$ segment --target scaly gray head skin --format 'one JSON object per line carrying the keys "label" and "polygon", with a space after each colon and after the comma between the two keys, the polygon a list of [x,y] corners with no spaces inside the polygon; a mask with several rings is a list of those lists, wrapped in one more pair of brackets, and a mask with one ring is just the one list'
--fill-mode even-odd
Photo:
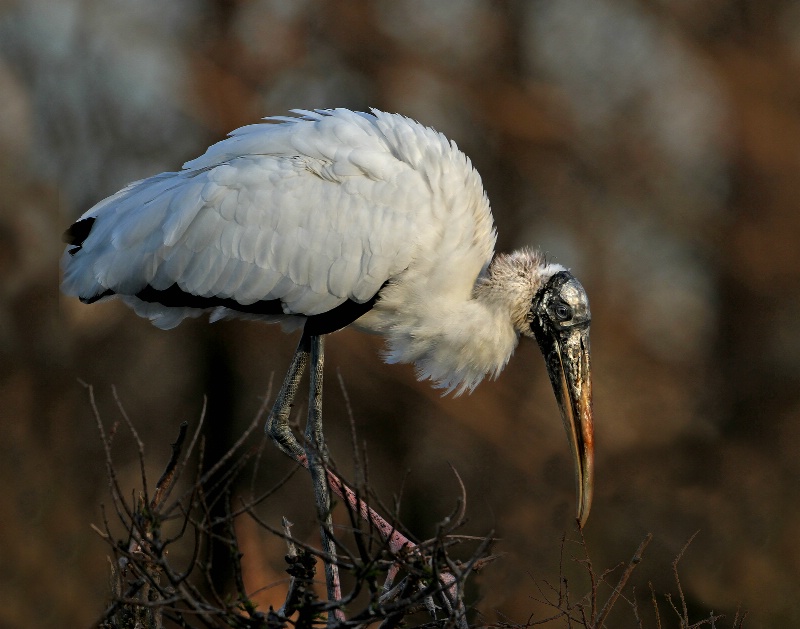
{"label": "scaly gray head skin", "polygon": [[531,335],[535,337],[542,352],[574,457],[577,492],[577,518],[581,528],[585,523],[591,507],[593,484],[593,427],[589,332],[591,317],[586,291],[569,271],[559,271],[552,276],[533,298],[528,316]]}

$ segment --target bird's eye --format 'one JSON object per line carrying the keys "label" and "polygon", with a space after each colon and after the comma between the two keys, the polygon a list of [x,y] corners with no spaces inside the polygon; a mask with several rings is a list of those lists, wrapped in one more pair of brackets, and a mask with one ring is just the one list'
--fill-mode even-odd
{"label": "bird's eye", "polygon": [[560,321],[566,321],[572,318],[572,309],[566,304],[562,302],[554,304],[553,312],[556,318]]}

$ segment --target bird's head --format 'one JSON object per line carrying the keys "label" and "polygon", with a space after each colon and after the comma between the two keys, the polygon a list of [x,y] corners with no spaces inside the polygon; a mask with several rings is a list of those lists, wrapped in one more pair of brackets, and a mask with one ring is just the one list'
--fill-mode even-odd
{"label": "bird's head", "polygon": [[577,491],[577,517],[581,527],[585,524],[591,505],[593,486],[593,429],[591,373],[589,331],[591,316],[586,291],[580,283],[569,271],[562,270],[553,274],[537,292],[532,300],[528,316],[529,327],[524,333],[535,338],[542,352],[568,437],[574,459]]}
{"label": "bird's head", "polygon": [[581,527],[585,524],[591,505],[593,489],[593,428],[591,374],[589,332],[591,317],[587,294],[580,282],[565,268],[556,264],[548,264],[539,252],[525,250],[496,258],[488,270],[487,284],[498,293],[510,297],[509,306],[514,327],[521,335],[535,338],[543,355],[569,441],[574,460],[577,492],[577,518]]}

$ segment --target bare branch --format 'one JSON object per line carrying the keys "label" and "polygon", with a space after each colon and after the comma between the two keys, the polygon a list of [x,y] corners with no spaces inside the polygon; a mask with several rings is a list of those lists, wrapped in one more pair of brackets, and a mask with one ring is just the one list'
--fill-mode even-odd
{"label": "bare branch", "polygon": [[635,569],[641,561],[644,551],[652,540],[652,534],[648,533],[640,544],[627,566],[614,590],[597,617],[593,625],[599,628],[602,627],[605,620],[619,596],[624,589],[630,577]]}
{"label": "bare branch", "polygon": [[[176,476],[176,469],[188,428],[188,422],[185,421],[180,424],[178,437],[175,442],[171,444],[172,454],[163,472],[156,485],[156,489],[150,505],[151,510],[155,510],[167,496],[170,489]],[[142,448],[142,457],[143,455],[143,446]]]}

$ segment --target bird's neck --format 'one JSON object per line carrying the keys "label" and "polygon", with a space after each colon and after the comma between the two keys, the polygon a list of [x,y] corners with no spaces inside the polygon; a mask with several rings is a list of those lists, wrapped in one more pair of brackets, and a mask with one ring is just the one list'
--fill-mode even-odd
{"label": "bird's neck", "polygon": [[386,335],[388,348],[386,356],[388,362],[414,363],[420,379],[429,379],[448,391],[471,391],[485,376],[496,377],[506,365],[516,347],[520,333],[530,334],[529,312],[534,296],[554,273],[565,270],[563,266],[546,262],[540,253],[529,249],[496,256],[487,268],[478,270],[475,255],[446,265],[423,265],[409,270],[382,291],[373,311],[359,321],[360,327]]}
{"label": "bird's neck", "polygon": [[[405,298],[403,303],[392,303],[392,295],[390,290],[382,299],[386,308],[379,331],[386,336],[387,344],[386,361],[392,363],[414,363],[419,379],[429,379],[448,392],[455,391],[457,395],[473,389],[487,376],[494,378],[501,372],[510,358],[518,342],[518,335],[511,322],[508,311],[501,304],[484,299],[479,292],[468,298],[458,300],[445,296],[426,301]],[[379,302],[375,314],[380,316],[382,308]]]}

